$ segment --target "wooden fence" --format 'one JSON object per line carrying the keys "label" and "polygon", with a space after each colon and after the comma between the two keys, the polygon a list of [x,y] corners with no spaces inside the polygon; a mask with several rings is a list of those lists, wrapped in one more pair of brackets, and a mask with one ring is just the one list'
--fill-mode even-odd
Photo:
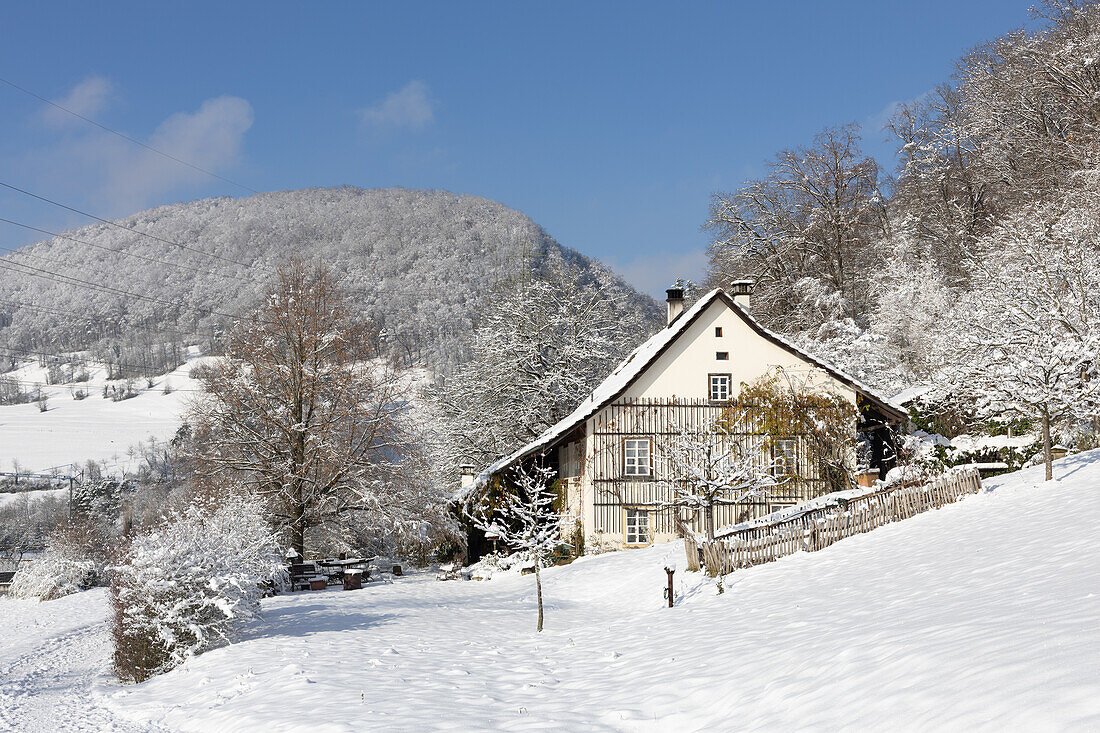
{"label": "wooden fence", "polygon": [[736,570],[768,562],[801,551],[817,551],[847,537],[872,530],[887,523],[909,518],[919,513],[954,502],[963,496],[980,492],[982,485],[977,469],[969,468],[950,473],[924,484],[892,486],[851,498],[838,497],[830,500],[823,506],[811,508],[784,517],[776,521],[719,535],[715,540],[697,543],[689,536],[686,540],[688,570],[698,570],[705,567],[709,576],[724,575]]}

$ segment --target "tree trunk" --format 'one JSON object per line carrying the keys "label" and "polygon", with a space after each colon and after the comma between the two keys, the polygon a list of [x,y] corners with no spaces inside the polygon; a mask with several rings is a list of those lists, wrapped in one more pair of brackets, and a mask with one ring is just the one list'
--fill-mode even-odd
{"label": "tree trunk", "polygon": [[536,550],[535,557],[535,574],[537,601],[537,632],[543,631],[543,622],[544,616],[540,568],[541,564],[541,560],[538,552]]}
{"label": "tree trunk", "polygon": [[706,511],[706,528],[708,540],[713,542],[714,538],[714,505],[708,505]]}
{"label": "tree trunk", "polygon": [[305,552],[305,527],[301,511],[297,511],[298,516],[294,520],[292,524],[292,542],[293,548],[298,554],[299,563],[306,561]]}
{"label": "tree trunk", "polygon": [[1041,423],[1042,431],[1043,452],[1045,467],[1045,480],[1049,481],[1053,479],[1052,462],[1051,423],[1048,409],[1045,406],[1042,413],[1042,419]]}

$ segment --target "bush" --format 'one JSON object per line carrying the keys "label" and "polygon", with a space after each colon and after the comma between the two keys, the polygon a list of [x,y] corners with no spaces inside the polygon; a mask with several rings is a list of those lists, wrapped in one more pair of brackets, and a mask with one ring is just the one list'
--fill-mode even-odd
{"label": "bush", "polygon": [[233,495],[213,511],[195,504],[170,516],[165,523],[133,538],[112,572],[113,633],[115,642],[114,661],[116,674],[123,682],[139,682],[174,668],[191,657],[232,640],[247,621],[257,617],[264,589],[284,584],[286,576],[282,547],[265,521],[258,500]]}
{"label": "bush", "polygon": [[12,581],[9,591],[14,598],[31,598],[43,601],[52,601],[66,595],[91,588],[102,580],[103,566],[107,551],[107,535],[98,525],[84,518],[58,526],[50,536],[44,555],[20,567]]}
{"label": "bush", "polygon": [[21,565],[13,579],[9,591],[11,597],[45,601],[52,600],[93,587],[96,573],[94,561],[76,559],[48,549],[42,557]]}
{"label": "bush", "polygon": [[44,555],[21,566],[13,579],[9,592],[13,597],[52,600],[90,588],[102,582],[109,542],[106,530],[94,520],[79,518],[62,523],[51,532]]}

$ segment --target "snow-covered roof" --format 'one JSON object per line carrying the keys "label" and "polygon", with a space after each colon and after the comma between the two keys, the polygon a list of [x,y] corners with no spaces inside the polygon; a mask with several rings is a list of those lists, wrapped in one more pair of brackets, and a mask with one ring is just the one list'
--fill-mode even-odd
{"label": "snow-covered roof", "polygon": [[933,389],[931,385],[915,385],[904,389],[889,398],[889,403],[896,407],[902,408],[908,404],[928,393]]}
{"label": "snow-covered roof", "polygon": [[716,300],[723,300],[754,330],[764,337],[817,366],[864,395],[887,412],[903,414],[889,403],[888,399],[846,373],[799,348],[778,334],[765,328],[720,288],[715,288],[700,298],[671,323],[635,349],[577,407],[573,412],[545,431],[536,439],[509,455],[503,457],[486,467],[471,484],[455,495],[458,501],[486,485],[490,478],[519,460],[550,447],[560,438],[570,432],[618,396],[704,311]]}

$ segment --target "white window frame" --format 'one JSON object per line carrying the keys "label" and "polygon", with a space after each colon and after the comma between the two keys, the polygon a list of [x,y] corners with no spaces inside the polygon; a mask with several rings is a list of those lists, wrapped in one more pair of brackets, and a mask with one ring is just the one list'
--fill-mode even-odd
{"label": "white window frame", "polygon": [[781,502],[772,502],[767,505],[767,513],[770,514],[790,508],[796,505],[796,502],[786,501]]}
{"label": "white window frame", "polygon": [[624,507],[623,528],[624,545],[632,546],[652,545],[652,530],[649,511],[638,507]]}
{"label": "white window frame", "polygon": [[[777,477],[798,475],[798,459],[799,447],[797,438],[780,438],[773,441],[773,475]],[[780,449],[781,444],[785,447]]]}
{"label": "white window frame", "polygon": [[652,476],[652,442],[650,438],[637,438],[625,438],[623,442],[623,457],[624,475],[629,477],[646,476]]}
{"label": "white window frame", "polygon": [[[729,401],[731,397],[732,375],[727,373],[713,373],[708,375],[708,399],[711,401]],[[724,379],[724,396],[715,396],[722,395],[721,391],[716,391],[716,380],[719,385]]]}

